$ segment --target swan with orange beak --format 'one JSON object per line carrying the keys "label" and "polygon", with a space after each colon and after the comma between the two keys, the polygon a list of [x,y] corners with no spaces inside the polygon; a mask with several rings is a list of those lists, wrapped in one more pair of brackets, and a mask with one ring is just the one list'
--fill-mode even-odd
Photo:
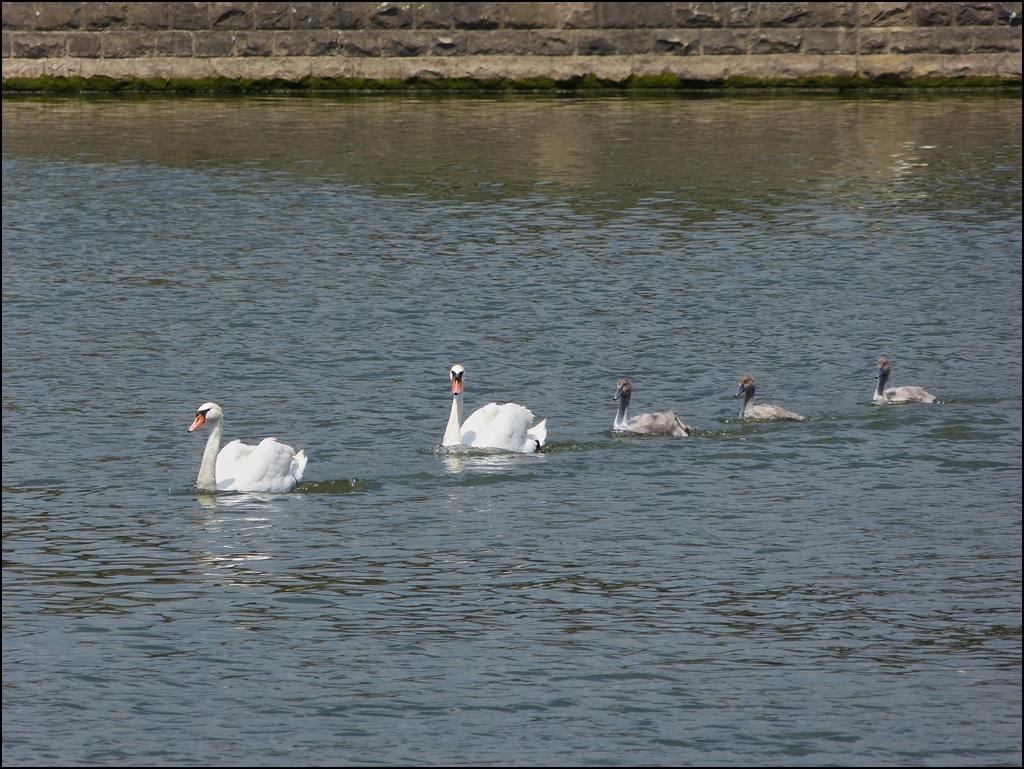
{"label": "swan with orange beak", "polygon": [[247,445],[238,440],[231,441],[221,449],[220,444],[223,427],[223,412],[216,403],[208,402],[201,405],[188,429],[190,434],[208,422],[211,429],[195,486],[202,491],[238,491],[284,493],[290,491],[302,477],[308,458],[302,450],[296,452],[293,448],[268,437],[255,446]]}
{"label": "swan with orange beak", "polygon": [[443,446],[466,445],[477,448],[494,448],[521,453],[533,453],[544,446],[546,439],[546,419],[533,426],[534,414],[523,406],[513,403],[489,403],[475,411],[466,420],[462,421],[463,405],[463,379],[466,371],[462,365],[456,363],[449,371],[453,401],[448,423],[443,440]]}

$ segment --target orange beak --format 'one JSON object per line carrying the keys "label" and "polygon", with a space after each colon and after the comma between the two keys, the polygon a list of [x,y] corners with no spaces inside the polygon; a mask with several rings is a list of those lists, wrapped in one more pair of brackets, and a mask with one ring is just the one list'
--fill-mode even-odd
{"label": "orange beak", "polygon": [[202,414],[197,414],[195,418],[189,427],[187,432],[191,432],[195,430],[199,427],[206,421],[206,417]]}
{"label": "orange beak", "polygon": [[461,393],[461,384],[462,386],[461,378],[457,377],[453,377],[452,382],[452,394],[457,395]]}

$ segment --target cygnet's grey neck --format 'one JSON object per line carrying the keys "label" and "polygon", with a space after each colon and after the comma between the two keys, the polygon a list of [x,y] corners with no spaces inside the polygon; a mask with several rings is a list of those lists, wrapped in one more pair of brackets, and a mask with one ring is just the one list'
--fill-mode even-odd
{"label": "cygnet's grey neck", "polygon": [[620,394],[618,408],[613,425],[613,429],[626,429],[628,423],[627,412],[631,396],[631,391],[625,391]]}
{"label": "cygnet's grey neck", "polygon": [[752,387],[751,389],[745,390],[743,406],[741,408],[740,419],[752,416],[753,408],[754,390]]}
{"label": "cygnet's grey neck", "polygon": [[884,397],[885,387],[891,371],[888,371],[883,368],[880,368],[878,374],[875,395],[879,397]]}

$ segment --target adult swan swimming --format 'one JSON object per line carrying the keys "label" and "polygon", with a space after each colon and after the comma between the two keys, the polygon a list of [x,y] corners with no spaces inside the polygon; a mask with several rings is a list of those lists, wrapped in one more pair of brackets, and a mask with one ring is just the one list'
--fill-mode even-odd
{"label": "adult swan swimming", "polygon": [[533,453],[543,446],[546,440],[546,419],[533,426],[534,414],[526,408],[516,403],[490,403],[478,409],[463,422],[462,385],[465,370],[462,365],[456,364],[449,370],[453,400],[451,412],[443,441],[443,446],[467,445],[478,448],[493,448],[522,453]]}
{"label": "adult swan swimming", "polygon": [[217,404],[208,402],[200,406],[188,431],[193,432],[206,422],[210,423],[211,429],[195,486],[204,491],[240,491],[282,493],[289,492],[302,477],[308,459],[302,450],[297,452],[290,446],[285,445],[270,437],[264,439],[256,446],[247,445],[238,440],[231,441],[220,450],[220,443],[223,426],[223,412]]}

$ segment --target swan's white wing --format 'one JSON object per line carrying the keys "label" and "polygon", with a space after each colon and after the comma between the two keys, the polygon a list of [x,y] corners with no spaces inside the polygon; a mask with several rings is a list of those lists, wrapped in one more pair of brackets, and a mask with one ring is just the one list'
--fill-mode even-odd
{"label": "swan's white wing", "polygon": [[[525,453],[536,451],[536,441],[526,438],[533,421],[533,413],[519,404],[509,403],[504,404],[490,403],[475,412],[463,424],[463,442],[478,448],[496,448]],[[472,439],[467,433],[473,433]]]}
{"label": "swan's white wing", "polygon": [[226,445],[217,457],[216,474],[218,489],[240,491],[288,492],[302,476],[305,465],[305,455],[301,453],[301,460],[297,463],[298,458],[291,447],[280,443],[275,438],[266,438],[257,447],[249,446],[236,440]]}
{"label": "swan's white wing", "polygon": [[477,446],[475,442],[479,435],[484,434],[488,431],[490,424],[498,414],[501,408],[497,403],[492,402],[481,407],[471,414],[463,423],[461,427],[461,433],[463,444]]}

